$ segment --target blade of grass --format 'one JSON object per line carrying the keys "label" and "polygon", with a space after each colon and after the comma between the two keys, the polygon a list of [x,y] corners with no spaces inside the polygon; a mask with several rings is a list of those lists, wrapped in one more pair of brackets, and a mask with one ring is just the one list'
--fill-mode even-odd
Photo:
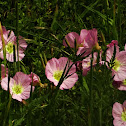
{"label": "blade of grass", "polygon": [[[88,6],[85,6],[83,3],[82,6],[83,6],[89,10],[97,14],[105,20],[107,21],[107,19],[106,15],[103,14],[96,10],[95,10],[92,8]],[[111,18],[107,18],[110,20],[108,21],[110,25],[113,25],[113,20]]]}

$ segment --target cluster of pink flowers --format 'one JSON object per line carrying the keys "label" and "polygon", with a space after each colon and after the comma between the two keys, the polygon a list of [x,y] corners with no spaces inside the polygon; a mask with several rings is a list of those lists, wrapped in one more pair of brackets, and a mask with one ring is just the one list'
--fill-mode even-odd
{"label": "cluster of pink flowers", "polygon": [[[92,66],[95,67],[97,63],[97,59],[99,58],[99,65],[106,65],[112,72],[113,82],[113,86],[119,89],[120,90],[126,90],[126,44],[123,51],[119,51],[118,41],[116,40],[112,40],[111,43],[106,46],[107,50],[106,51],[106,61],[102,61],[102,50],[98,43],[97,31],[95,28],[90,30],[82,29],[81,31],[79,36],[79,34],[75,32],[71,32],[66,35],[64,40],[63,41],[63,45],[66,47],[75,48],[76,50],[76,55],[79,56],[84,57],[82,61],[76,61],[76,65],[70,60],[66,57],[60,57],[59,59],[55,58],[50,59],[47,63],[45,69],[45,74],[48,80],[49,80],[54,83],[55,86],[59,86],[58,85],[61,79],[62,81],[59,87],[61,90],[68,89],[72,88],[74,86],[78,79],[77,70],[77,68],[82,69],[83,73],[83,76],[86,76],[91,67],[91,60],[92,56],[91,52],[93,52],[93,62]],[[13,78],[10,78],[9,84],[9,88],[8,85],[8,69],[5,70],[5,68],[3,64],[1,64],[1,88],[7,91],[9,89],[10,94],[12,95],[12,98],[22,102],[22,100],[28,99],[30,96],[31,88],[33,92],[35,87],[38,84],[40,84],[40,80],[39,76],[34,73],[32,73],[28,75],[21,72],[17,72]],[[19,55],[17,56],[17,48],[16,39],[17,37],[15,36],[13,31],[8,30],[7,31],[5,27],[2,27],[2,33],[0,33],[0,58],[4,59],[3,58],[4,56],[3,51],[5,47],[6,53],[6,59],[11,62],[15,62],[14,61],[13,55],[14,56],[13,46],[15,46],[16,60],[17,62],[18,60],[18,56],[19,56],[19,61],[22,60],[25,55],[24,52],[27,47],[27,45],[23,37],[19,36],[19,45],[18,49],[19,51]],[[112,115],[113,113],[114,120],[113,122],[114,126],[121,126],[126,125],[126,101],[125,101],[122,106],[120,103],[116,102],[113,106]],[[5,46],[4,48],[3,44],[4,42]],[[98,58],[98,54],[99,52],[99,56]]]}
{"label": "cluster of pink flowers", "polygon": [[[93,56],[93,67],[95,67],[97,63],[97,58],[98,52],[95,50],[99,50],[100,52],[99,63],[100,65],[104,64],[109,68],[107,69],[111,69],[113,81],[113,86],[119,89],[120,90],[126,90],[126,43],[124,49],[125,50],[121,51],[119,50],[118,41],[116,40],[112,40],[111,43],[106,46],[107,50],[106,51],[106,61],[102,61],[102,57],[101,59],[102,54],[102,50],[98,43],[97,34],[97,30],[95,29],[90,30],[82,29],[80,33],[80,35],[75,32],[68,33],[63,41],[63,45],[67,47],[68,46],[70,46],[72,48],[77,48],[77,55],[85,56],[89,56],[81,61],[83,73],[83,77],[84,75],[85,77],[90,69],[91,60],[92,56],[91,54],[92,50],[94,51]],[[113,106],[112,115],[113,113],[114,120],[113,122],[114,126],[125,126],[126,124],[126,101],[125,101],[122,106],[120,103],[116,102]],[[75,47],[73,46],[78,45]],[[76,41],[76,45],[75,43]]]}
{"label": "cluster of pink flowers", "polygon": [[[9,91],[13,99],[15,99],[21,102],[24,100],[28,99],[30,97],[31,87],[33,92],[34,90],[35,86],[40,83],[40,79],[39,76],[34,73],[30,72],[32,73],[28,75],[23,73],[24,72],[17,72],[13,78],[10,77],[9,86],[8,88],[8,68],[5,69],[5,68],[4,64],[1,64],[1,77],[0,82],[1,80],[1,85],[2,89],[6,90],[6,92],[9,88]],[[18,55],[19,57],[19,61],[21,61],[25,55],[24,52],[27,47],[27,45],[25,41],[22,36],[19,36],[19,46],[17,47],[16,37],[17,38],[16,36],[15,36],[13,31],[7,30],[6,29],[3,25],[0,30],[1,31],[0,34],[0,58],[3,59],[4,57],[3,51],[5,47],[6,53],[6,59],[10,62],[14,62],[14,53],[13,46],[15,46],[15,51],[16,61],[18,61]],[[17,48],[19,48],[18,49],[19,52],[17,56]]]}

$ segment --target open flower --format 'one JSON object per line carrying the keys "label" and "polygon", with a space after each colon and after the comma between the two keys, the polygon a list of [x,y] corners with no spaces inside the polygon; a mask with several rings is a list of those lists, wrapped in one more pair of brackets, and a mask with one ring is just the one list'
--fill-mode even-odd
{"label": "open flower", "polygon": [[92,51],[93,49],[100,50],[101,48],[98,43],[97,34],[97,29],[93,28],[95,29],[89,30],[82,29],[81,31],[79,40],[81,44],[82,42],[83,46],[78,48],[77,55],[82,54],[84,55],[82,56],[86,56],[89,55]]}
{"label": "open flower", "polygon": [[[112,76],[115,78],[112,78],[116,81],[123,81],[126,77],[126,51],[120,51],[119,53],[119,48],[116,44],[115,48],[116,46],[116,51],[115,60],[113,61],[112,68]],[[109,48],[108,49],[106,53],[106,61],[110,63],[110,61],[113,55],[114,49],[114,45]]]}
{"label": "open flower", "polygon": [[[13,45],[15,45],[15,49],[16,61],[18,61],[17,55],[17,51],[16,36],[15,37],[14,32],[9,30],[8,31],[4,28],[6,27],[2,27],[3,32],[3,36],[5,44],[6,54],[6,59],[11,62],[15,62],[14,61],[13,55],[14,56],[13,52],[14,54],[13,49]],[[24,39],[22,38],[24,37],[19,36],[19,42],[18,40],[19,44],[18,50],[19,52],[19,61],[23,59],[24,55],[25,57],[24,51],[27,47],[27,45]],[[3,54],[3,50],[1,36],[0,39],[0,49],[1,47],[0,54],[0,58],[4,59],[2,58],[4,58]]]}
{"label": "open flower", "polygon": [[[68,60],[68,58],[64,57],[62,57],[58,59],[54,58],[52,58],[52,59],[48,61],[45,69],[45,73],[47,77],[50,81],[54,83],[55,86],[57,86],[59,81],[61,77],[65,67]],[[74,64],[69,71],[67,75],[68,76],[70,77],[64,78],[64,79],[61,85],[60,84],[60,88],[61,90],[65,89],[69,89],[72,88],[78,79],[78,75],[74,72],[76,72],[76,67]],[[72,63],[72,61],[69,61],[69,64],[68,64],[65,72],[65,74],[68,69],[69,69],[68,65],[70,66]]]}
{"label": "open flower", "polygon": [[[12,95],[12,98],[17,100],[21,102],[22,102],[23,99],[28,99],[30,97],[31,85],[30,86],[31,82],[31,78],[29,77],[30,76],[21,72],[17,72],[13,78],[10,78],[9,87],[10,94]],[[7,92],[8,88],[8,77],[6,77],[2,79],[1,84],[2,89],[6,90]],[[32,91],[34,91],[34,86],[32,86]]]}
{"label": "open flower", "polygon": [[119,103],[118,102],[114,103],[112,111],[113,118],[114,118],[113,122],[114,126],[126,126],[126,101],[124,101],[123,105]]}

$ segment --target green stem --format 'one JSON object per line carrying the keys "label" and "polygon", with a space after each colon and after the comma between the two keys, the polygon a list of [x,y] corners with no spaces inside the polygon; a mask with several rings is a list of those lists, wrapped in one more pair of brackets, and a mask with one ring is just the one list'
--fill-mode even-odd
{"label": "green stem", "polygon": [[101,97],[100,101],[99,114],[99,121],[100,125],[98,126],[102,126],[102,91],[101,93]]}
{"label": "green stem", "polygon": [[6,121],[9,113],[11,102],[12,98],[10,94],[9,101],[7,107],[7,109],[5,113],[3,124],[3,126],[6,126]]}
{"label": "green stem", "polygon": [[120,31],[119,34],[119,43],[121,43],[121,42],[122,36],[121,38],[122,34],[121,21],[121,11],[120,7],[121,3],[120,0],[118,0],[118,22]]}
{"label": "green stem", "polygon": [[18,0],[16,0],[16,33],[17,39],[16,37],[17,49],[17,56],[16,56],[18,60],[17,62],[18,70],[19,71],[20,71],[20,67],[19,56],[19,35],[18,22],[19,18],[18,5]]}
{"label": "green stem", "polygon": [[90,106],[89,119],[89,126],[92,126],[92,121],[93,107],[93,93],[92,88],[93,90],[93,84],[92,86],[93,82],[92,84],[93,80],[93,51],[92,53],[91,63],[90,76]]}

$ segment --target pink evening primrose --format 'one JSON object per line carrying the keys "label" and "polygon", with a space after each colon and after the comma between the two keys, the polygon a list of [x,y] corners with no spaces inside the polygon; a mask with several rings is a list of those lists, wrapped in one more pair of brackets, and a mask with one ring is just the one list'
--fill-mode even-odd
{"label": "pink evening primrose", "polygon": [[[86,76],[88,71],[90,71],[90,66],[91,62],[90,64],[92,55],[90,54],[87,58],[83,59],[82,64],[83,76]],[[93,68],[97,63],[97,57],[98,53],[96,52],[94,52],[93,55]],[[100,58],[99,62],[101,65],[101,52],[100,54]]]}
{"label": "pink evening primrose", "polygon": [[[112,70],[112,76],[114,77],[113,80],[118,81],[123,81],[126,77],[126,51],[120,51],[119,53],[119,48],[116,44],[116,52],[115,59],[113,63]],[[106,61],[109,62],[110,62],[111,59],[113,55],[114,50],[114,46],[112,46],[109,48],[108,49],[106,53]]]}
{"label": "pink evening primrose", "polygon": [[106,46],[109,48],[115,45],[116,46],[118,46],[118,41],[116,40],[112,40],[111,43],[110,43]]}
{"label": "pink evening primrose", "polygon": [[63,39],[63,44],[66,48],[67,46],[66,40],[67,41],[70,47],[73,48],[74,48],[75,44],[74,45],[75,39],[77,43],[77,47],[80,43],[79,42],[79,34],[78,34],[75,32],[71,32],[66,35],[64,41]]}
{"label": "pink evening primrose", "polygon": [[[90,54],[94,48],[98,50],[102,49],[101,48],[98,43],[97,34],[97,29],[93,28],[95,29],[89,30],[82,29],[81,31],[79,40],[81,44],[82,42],[83,46],[84,47],[79,47],[77,53],[77,55],[82,54],[84,55],[82,56],[86,56]],[[84,54],[82,53],[85,52]]]}
{"label": "pink evening primrose", "polygon": [[29,74],[30,79],[31,77],[31,82],[33,82],[33,86],[35,86],[40,83],[40,79],[39,76],[32,72],[30,73],[32,74]]}
{"label": "pink evening primrose", "polygon": [[114,87],[119,89],[120,90],[126,90],[126,79],[122,80],[124,81],[113,81],[113,83],[112,83]]}
{"label": "pink evening primrose", "polygon": [[[22,102],[22,100],[28,99],[30,97],[31,85],[30,86],[31,82],[31,78],[29,77],[30,76],[21,72],[17,72],[13,78],[10,78],[9,87],[10,94],[12,95],[12,98],[17,100],[21,102]],[[1,84],[2,89],[6,90],[7,92],[8,88],[8,77],[6,77],[2,79]],[[36,87],[32,86],[32,91],[34,91],[34,88]]]}
{"label": "pink evening primrose", "polygon": [[[64,57],[62,57],[58,59],[54,58],[53,58],[47,62],[47,64],[45,70],[46,77],[52,82],[53,82],[55,86],[57,86],[59,81],[61,77],[65,67],[68,60],[68,58]],[[74,64],[69,71],[67,76],[70,75],[72,75],[67,78],[65,78],[60,86],[61,91],[62,90],[64,89],[68,89],[72,88],[78,79],[78,75],[74,72],[76,72],[76,67]],[[69,66],[74,62],[70,61]],[[67,71],[69,67],[67,67],[65,72]]]}
{"label": "pink evening primrose", "polygon": [[115,126],[126,126],[126,101],[124,101],[123,105],[119,103],[118,102],[114,103],[112,111],[113,119],[114,117],[113,124]]}
{"label": "pink evening primrose", "polygon": [[[8,31],[4,28],[6,27],[2,27],[3,32],[3,36],[5,44],[6,54],[6,59],[11,62],[14,62],[13,53],[13,45],[15,45],[16,60],[17,62],[18,60],[17,55],[17,51],[16,36],[15,37],[14,32],[9,30]],[[18,46],[19,50],[19,61],[23,59],[24,55],[25,57],[24,51],[27,47],[27,45],[24,39],[22,38],[24,37],[19,36],[19,48]],[[3,54],[2,41],[0,36],[0,49],[1,47],[0,54],[0,58],[4,59],[3,58]]]}

